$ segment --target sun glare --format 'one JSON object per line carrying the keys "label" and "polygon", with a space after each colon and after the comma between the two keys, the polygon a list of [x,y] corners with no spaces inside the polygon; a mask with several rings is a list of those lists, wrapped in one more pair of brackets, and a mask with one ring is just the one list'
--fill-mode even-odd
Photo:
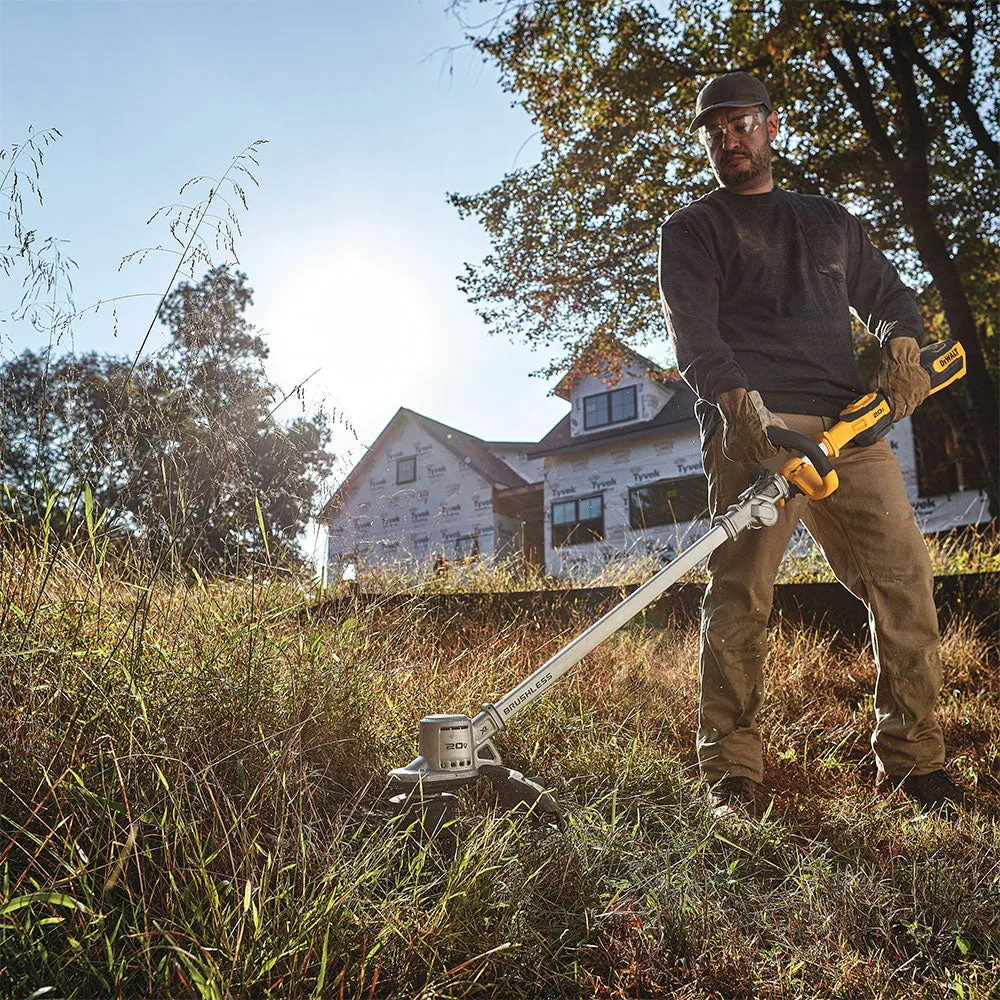
{"label": "sun glare", "polygon": [[[290,386],[317,368],[321,369],[313,383],[325,387],[355,425],[376,433],[399,405],[405,405],[415,386],[434,378],[442,363],[441,323],[436,320],[434,303],[416,276],[405,271],[405,260],[391,260],[360,247],[347,247],[290,275],[279,291],[267,323],[274,376]],[[380,424],[371,429],[371,419]]]}

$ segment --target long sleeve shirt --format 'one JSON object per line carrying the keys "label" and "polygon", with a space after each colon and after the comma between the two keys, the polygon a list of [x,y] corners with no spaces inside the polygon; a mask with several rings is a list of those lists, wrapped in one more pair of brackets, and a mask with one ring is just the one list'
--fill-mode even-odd
{"label": "long sleeve shirt", "polygon": [[660,229],[659,278],[662,304],[681,375],[697,395],[695,411],[706,442],[721,419],[715,403],[720,393],[739,387],[758,390],[770,411],[834,416],[864,392],[857,368],[851,336],[851,307],[880,339],[903,335],[922,340],[922,324],[914,295],[882,253],[873,246],[858,219],[825,197],[795,194],[777,188],[762,195],[742,195],[719,189],[672,214]]}

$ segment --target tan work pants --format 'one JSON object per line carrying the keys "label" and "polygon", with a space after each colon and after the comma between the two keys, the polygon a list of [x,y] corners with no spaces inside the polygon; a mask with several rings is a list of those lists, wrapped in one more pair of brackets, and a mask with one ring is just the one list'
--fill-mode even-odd
{"label": "tan work pants", "polygon": [[[709,582],[703,601],[700,666],[701,692],[697,746],[701,774],[711,782],[730,774],[761,781],[763,773],[762,739],[756,718],[762,701],[766,626],[771,609],[775,574],[793,532],[800,518],[824,553],[840,583],[867,605],[878,674],[874,693],[875,725],[872,741],[880,775],[924,774],[944,766],[944,742],[933,711],[941,681],[938,628],[930,560],[907,497],[900,470],[887,438],[867,448],[848,448],[833,462],[841,485],[826,499],[813,502],[800,495],[781,509],[776,526],[745,532],[714,551],[708,562]],[[721,428],[711,437],[703,458],[709,485],[709,505],[713,516],[724,512],[750,483],[749,469],[724,458]],[[821,417],[780,414],[790,429],[812,436],[836,422]],[[767,465],[774,472],[788,456],[782,453]]]}

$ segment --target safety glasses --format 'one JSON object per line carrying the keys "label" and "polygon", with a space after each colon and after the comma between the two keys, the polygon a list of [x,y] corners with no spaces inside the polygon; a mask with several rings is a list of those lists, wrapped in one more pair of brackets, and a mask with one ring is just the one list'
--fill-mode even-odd
{"label": "safety glasses", "polygon": [[724,123],[717,123],[699,127],[698,134],[705,146],[715,145],[722,141],[726,135],[730,134],[737,137],[747,135],[755,131],[765,120],[766,116],[764,110],[759,108],[754,111],[735,116]]}

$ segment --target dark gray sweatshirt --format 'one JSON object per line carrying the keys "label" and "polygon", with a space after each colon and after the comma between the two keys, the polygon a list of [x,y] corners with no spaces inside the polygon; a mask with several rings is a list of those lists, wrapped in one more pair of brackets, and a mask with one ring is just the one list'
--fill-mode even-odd
{"label": "dark gray sweatshirt", "polygon": [[662,303],[681,374],[698,396],[695,409],[704,442],[708,440],[721,418],[715,403],[720,393],[736,387],[758,390],[769,411],[834,416],[865,391],[858,374],[851,338],[851,305],[880,341],[901,334],[922,340],[922,324],[914,295],[881,252],[872,245],[858,219],[828,198],[791,193],[777,188],[763,195],[742,195],[719,189],[672,214],[660,229],[659,276]]}

